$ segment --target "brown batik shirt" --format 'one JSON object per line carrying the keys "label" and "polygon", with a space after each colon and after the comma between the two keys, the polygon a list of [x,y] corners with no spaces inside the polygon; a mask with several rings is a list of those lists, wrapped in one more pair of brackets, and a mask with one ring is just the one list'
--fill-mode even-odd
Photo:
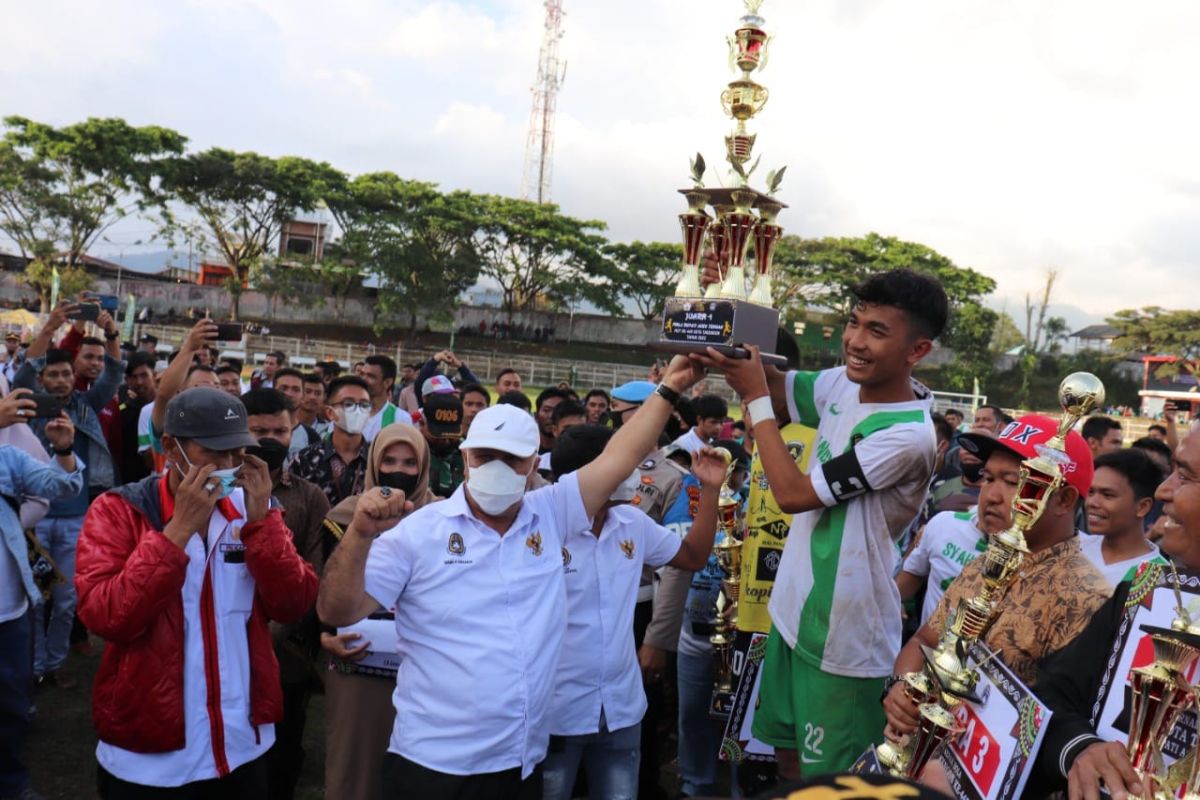
{"label": "brown batik shirt", "polygon": [[[1082,552],[1077,536],[1043,550],[1026,555],[1016,578],[995,602],[998,613],[982,641],[1030,688],[1036,683],[1038,661],[1060,649],[1075,638],[1089,622],[1095,612],[1112,595],[1112,587]],[[983,586],[981,572],[984,559],[980,556],[968,564],[957,579],[950,585],[928,623],[940,636],[949,614],[957,609],[959,602],[977,595]]]}

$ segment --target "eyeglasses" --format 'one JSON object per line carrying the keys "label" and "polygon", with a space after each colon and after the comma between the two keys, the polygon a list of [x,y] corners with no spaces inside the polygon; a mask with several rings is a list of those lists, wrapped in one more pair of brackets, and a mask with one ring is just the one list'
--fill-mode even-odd
{"label": "eyeglasses", "polygon": [[371,409],[371,405],[369,401],[357,402],[350,400],[345,400],[338,404],[339,408],[346,412],[351,412],[355,410],[368,411]]}

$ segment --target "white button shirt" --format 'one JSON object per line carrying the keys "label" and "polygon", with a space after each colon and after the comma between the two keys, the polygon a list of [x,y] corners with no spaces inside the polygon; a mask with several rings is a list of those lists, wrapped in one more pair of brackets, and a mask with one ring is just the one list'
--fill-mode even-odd
{"label": "white button shirt", "polygon": [[602,709],[608,730],[618,730],[640,723],[647,706],[634,645],[633,618],[643,565],[659,567],[674,559],[682,544],[677,533],[655,523],[636,507],[623,505],[611,508],[598,538],[589,526],[572,529],[564,546],[563,567],[567,596],[567,631],[556,679],[551,716],[551,734],[565,736],[597,733]]}
{"label": "white button shirt", "polygon": [[365,591],[384,607],[395,607],[400,664],[394,696],[396,715],[389,751],[435,771],[460,775],[496,772],[519,767],[526,778],[545,757],[549,739],[549,708],[566,621],[561,548],[565,532],[590,526],[575,474],[569,474],[558,483],[526,494],[512,527],[502,536],[473,517],[462,486],[448,499],[419,509],[372,543],[365,571]]}
{"label": "white button shirt", "polygon": [[[184,625],[184,698],[185,748],[163,753],[135,753],[100,740],[96,753],[100,765],[112,775],[128,782],[150,786],[171,787],[219,777],[217,762],[219,757],[231,771],[265,754],[275,742],[274,724],[254,726],[250,723],[251,686],[247,626],[253,606],[255,583],[245,563],[244,546],[236,536],[246,519],[243,492],[239,487],[229,498],[241,517],[228,521],[219,508],[211,514],[207,542],[199,536],[190,537],[184,550],[189,559],[182,593]],[[215,639],[207,641],[202,631],[201,615],[213,612]],[[204,656],[211,651],[218,675],[210,675]],[[209,714],[209,702],[219,696],[217,719]],[[213,732],[219,730],[224,746],[215,745]],[[215,679],[212,698],[206,684]],[[211,580],[211,590],[205,597],[204,585]]]}

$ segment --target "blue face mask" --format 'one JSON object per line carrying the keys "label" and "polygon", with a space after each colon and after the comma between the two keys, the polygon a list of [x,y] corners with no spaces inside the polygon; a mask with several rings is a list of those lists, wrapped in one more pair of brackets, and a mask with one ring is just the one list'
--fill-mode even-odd
{"label": "blue face mask", "polygon": [[[234,491],[238,473],[240,472],[241,466],[213,471],[210,475],[210,480],[216,483],[218,487],[217,492],[218,499],[228,498]],[[188,469],[194,467],[180,446],[180,453],[187,465]],[[187,473],[176,464],[176,468],[180,471],[185,478]]]}

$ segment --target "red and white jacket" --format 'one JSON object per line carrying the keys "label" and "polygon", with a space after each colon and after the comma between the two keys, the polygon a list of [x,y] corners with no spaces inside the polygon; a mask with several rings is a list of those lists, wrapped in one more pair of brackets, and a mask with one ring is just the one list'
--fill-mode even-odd
{"label": "red and white jacket", "polygon": [[290,623],[301,619],[314,605],[319,582],[311,566],[298,555],[280,510],[273,509],[260,521],[243,525],[245,511],[240,488],[214,509],[206,539],[194,535],[183,550],[161,535],[175,508],[165,480],[156,475],[103,494],[89,508],[78,543],[75,580],[79,616],[87,628],[107,641],[93,691],[93,720],[100,742],[97,752],[101,765],[118,778],[143,785],[172,786],[225,775],[268,750],[274,738],[273,723],[282,718],[282,689],[267,621]]}

